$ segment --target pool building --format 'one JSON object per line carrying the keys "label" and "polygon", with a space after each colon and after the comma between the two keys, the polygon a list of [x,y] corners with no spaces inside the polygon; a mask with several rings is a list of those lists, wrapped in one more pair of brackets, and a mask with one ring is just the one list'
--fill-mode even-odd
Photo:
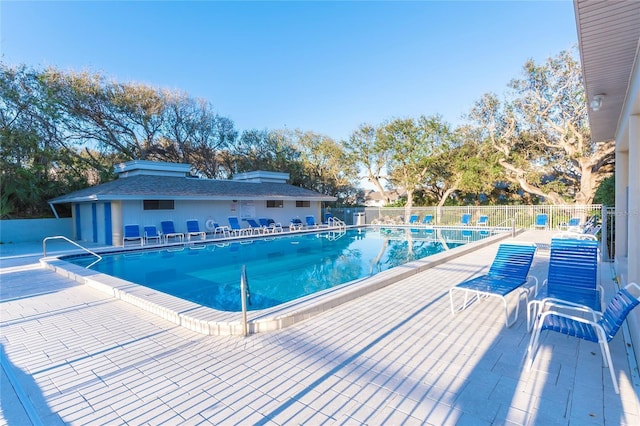
{"label": "pool building", "polygon": [[292,218],[303,218],[311,214],[319,220],[323,202],[335,201],[335,197],[325,195],[287,183],[290,174],[270,171],[257,171],[235,174],[232,180],[205,179],[192,176],[190,164],[181,164],[136,160],[115,165],[118,176],[116,180],[77,191],[56,198],[50,201],[52,208],[60,204],[70,204],[73,220],[73,236],[75,240],[111,245],[122,245],[124,225],[135,224],[140,226],[155,225],[159,230],[161,221],[173,221],[177,232],[185,232],[187,220],[197,220],[202,231],[213,231],[213,223],[228,225],[228,217],[238,217],[241,222],[248,218],[269,218],[285,226],[289,224]]}

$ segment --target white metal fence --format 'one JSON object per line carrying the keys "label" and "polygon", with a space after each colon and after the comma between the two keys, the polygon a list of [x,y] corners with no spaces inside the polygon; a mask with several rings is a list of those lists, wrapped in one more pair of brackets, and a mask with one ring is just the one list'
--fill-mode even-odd
{"label": "white metal fence", "polygon": [[433,215],[433,224],[448,226],[459,225],[463,214],[471,214],[471,224],[475,224],[481,216],[489,216],[488,226],[511,226],[513,219],[517,228],[528,228],[533,226],[539,213],[548,215],[548,227],[554,230],[574,217],[580,218],[583,223],[589,218],[595,216],[600,218],[602,214],[602,205],[597,205],[516,205],[494,206],[469,206],[437,207],[415,207],[409,210],[405,208],[390,208],[368,207],[364,209],[367,223],[386,218],[398,221],[406,222],[411,215],[418,215],[420,222],[427,215]]}

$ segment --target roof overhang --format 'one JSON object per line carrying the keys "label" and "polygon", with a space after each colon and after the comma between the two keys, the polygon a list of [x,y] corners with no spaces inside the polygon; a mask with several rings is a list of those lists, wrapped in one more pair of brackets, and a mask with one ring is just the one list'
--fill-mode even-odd
{"label": "roof overhang", "polygon": [[[587,100],[589,104],[597,94],[604,94],[602,105],[597,111],[589,109],[589,120],[593,140],[598,142],[616,139],[616,143],[628,143],[626,138],[619,138],[618,132],[625,127],[624,121],[633,113],[640,111],[640,100],[637,95],[640,88],[638,57],[640,34],[640,1],[608,1],[574,0],[574,6],[583,74]],[[617,146],[618,150],[627,150],[628,146]]]}
{"label": "roof overhang", "polygon": [[336,197],[329,196],[315,197],[307,197],[303,196],[297,197],[277,195],[265,197],[229,196],[208,196],[204,197],[186,196],[159,195],[139,196],[140,195],[132,196],[120,195],[116,196],[104,195],[91,195],[91,196],[68,198],[70,199],[54,200],[49,204],[62,204],[75,203],[98,202],[126,201],[157,200],[173,200],[196,201],[259,201],[274,200],[295,201],[328,202],[337,201]]}

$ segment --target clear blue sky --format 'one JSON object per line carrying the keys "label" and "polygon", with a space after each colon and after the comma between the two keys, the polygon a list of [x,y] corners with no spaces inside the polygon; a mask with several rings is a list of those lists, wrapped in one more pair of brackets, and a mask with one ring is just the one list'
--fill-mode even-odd
{"label": "clear blue sky", "polygon": [[531,58],[539,62],[575,45],[577,39],[572,1],[505,2],[158,2],[36,2],[0,1],[2,62],[13,65],[26,64],[40,69],[51,65],[66,70],[101,72],[112,79],[186,91],[190,96],[207,99],[221,115],[232,118],[238,130],[287,128],[318,132],[337,139],[347,138],[361,123],[378,124],[390,118],[440,114],[450,123],[459,124],[462,115],[486,92],[505,93],[509,80],[519,76],[524,62]]}

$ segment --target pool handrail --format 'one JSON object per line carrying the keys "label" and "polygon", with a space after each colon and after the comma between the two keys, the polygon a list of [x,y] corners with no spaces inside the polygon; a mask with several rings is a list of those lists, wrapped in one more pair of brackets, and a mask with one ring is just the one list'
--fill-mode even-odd
{"label": "pool handrail", "polygon": [[500,223],[493,228],[499,228],[508,223],[510,223],[510,225],[512,237],[515,237],[516,233],[516,222],[515,218],[510,218]]}
{"label": "pool handrail", "polygon": [[242,265],[240,284],[241,304],[242,318],[242,322],[243,336],[246,337],[249,335],[248,323],[247,318],[247,303],[251,304],[250,303],[250,295],[249,284],[247,278],[246,269],[246,265]]}
{"label": "pool handrail", "polygon": [[50,236],[52,237],[47,237],[43,239],[43,256],[45,257],[47,256],[46,251],[46,241],[56,239],[61,239],[66,241],[89,253],[90,254],[97,257],[98,259],[85,267],[89,268],[98,262],[102,260],[102,257],[96,253],[87,248],[82,246],[74,241],[64,236]]}

